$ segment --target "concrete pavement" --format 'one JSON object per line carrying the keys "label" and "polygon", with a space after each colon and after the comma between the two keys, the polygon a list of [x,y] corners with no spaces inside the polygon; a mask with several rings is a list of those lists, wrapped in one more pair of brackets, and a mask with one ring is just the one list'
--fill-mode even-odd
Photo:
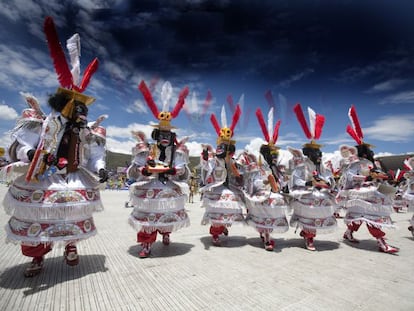
{"label": "concrete pavement", "polygon": [[[398,229],[388,231],[387,237],[390,244],[400,247],[401,251],[396,255],[380,253],[377,249],[376,242],[368,233],[365,226],[354,236],[362,241],[356,246],[342,242],[342,235],[345,229],[342,219],[338,219],[338,230],[330,234],[317,236],[315,242],[316,252],[306,251],[302,237],[291,228],[286,234],[272,234],[277,247],[273,253],[265,251],[257,233],[249,226],[233,226],[228,237],[223,238],[222,247],[212,247],[207,226],[200,226],[203,210],[198,201],[187,206],[192,225],[172,234],[170,246],[163,246],[160,241],[154,245],[151,258],[143,259],[138,258],[139,247],[136,242],[136,234],[126,221],[132,208],[124,208],[129,192],[105,190],[102,195],[106,211],[95,214],[98,235],[79,244],[80,264],[75,267],[68,267],[63,260],[63,248],[55,249],[47,255],[43,272],[34,278],[24,278],[23,273],[30,259],[21,255],[19,246],[5,243],[5,230],[0,230],[0,310],[68,310],[294,310],[414,310],[414,240],[407,228],[411,213],[392,214]],[[10,217],[0,208],[0,223],[4,226]],[[7,190],[5,185],[0,185],[1,200]]]}

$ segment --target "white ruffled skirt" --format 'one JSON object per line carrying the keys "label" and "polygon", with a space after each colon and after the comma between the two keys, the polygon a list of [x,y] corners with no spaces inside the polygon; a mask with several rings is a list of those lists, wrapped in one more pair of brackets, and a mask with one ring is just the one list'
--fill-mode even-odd
{"label": "white ruffled skirt", "polygon": [[319,234],[323,234],[330,233],[336,230],[337,226],[337,222],[334,213],[337,209],[332,196],[328,192],[315,190],[313,191],[299,190],[295,190],[290,192],[292,198],[291,205],[293,209],[293,213],[290,220],[290,226],[302,229]]}
{"label": "white ruffled skirt", "polygon": [[11,217],[5,228],[7,233],[7,241],[35,246],[41,243],[60,243],[64,244],[73,243],[89,238],[97,233],[92,214],[103,210],[98,182],[90,173],[83,169],[65,175],[55,174],[41,181],[35,182],[26,182],[24,174],[17,178],[11,185],[3,201],[5,210]]}
{"label": "white ruffled skirt", "polygon": [[392,202],[390,198],[377,190],[377,187],[373,186],[363,187],[356,189],[341,190],[337,197],[341,200],[345,202],[344,206],[346,210],[346,214],[344,220],[345,224],[356,223],[360,223],[365,222],[370,225],[381,229],[386,228],[396,228],[393,224],[390,216],[393,211]]}
{"label": "white ruffled skirt", "polygon": [[245,219],[243,213],[244,204],[242,193],[234,189],[234,191],[223,185],[220,185],[215,187],[208,187],[208,190],[204,190],[203,193],[202,207],[205,208],[205,212],[203,216],[201,224],[204,225],[210,224],[214,226],[219,226],[223,225],[229,227],[234,223],[243,223]]}
{"label": "white ruffled skirt", "polygon": [[129,187],[130,195],[130,202],[134,207],[132,212],[129,217],[128,222],[137,232],[142,231],[149,233],[156,231],[163,232],[173,232],[190,225],[190,221],[187,213],[185,209],[186,195],[186,189],[182,189],[179,184],[169,180],[164,184],[157,179],[159,178],[153,178],[148,181],[141,181],[134,183]]}
{"label": "white ruffled skirt", "polygon": [[245,198],[247,213],[246,219],[247,223],[261,233],[268,233],[272,232],[281,233],[288,231],[289,225],[286,214],[288,207],[282,195],[278,193],[273,193],[269,191],[270,195],[250,196],[246,195]]}

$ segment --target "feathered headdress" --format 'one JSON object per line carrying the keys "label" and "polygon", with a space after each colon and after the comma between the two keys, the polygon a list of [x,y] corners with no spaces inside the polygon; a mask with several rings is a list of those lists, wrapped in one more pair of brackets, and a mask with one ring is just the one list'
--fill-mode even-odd
{"label": "feathered headdress", "polygon": [[221,115],[221,127],[214,113],[211,114],[210,120],[218,136],[217,141],[217,145],[220,145],[222,143],[235,145],[236,141],[230,139],[234,136],[234,130],[236,125],[240,118],[241,114],[241,109],[238,104],[235,109],[230,127],[228,127],[227,122],[226,114],[224,105],[222,106]]}
{"label": "feathered headdress", "polygon": [[309,122],[309,128],[301,106],[298,102],[293,109],[306,137],[312,141],[304,145],[304,147],[318,149],[323,146],[315,142],[320,138],[325,121],[325,116],[315,113],[315,111],[308,106]]}
{"label": "feathered headdress", "polygon": [[396,169],[398,170],[396,171],[389,169],[388,172],[392,179],[395,183],[400,183],[406,172],[405,170]]}
{"label": "feathered headdress", "polygon": [[403,167],[404,165],[405,170],[412,171],[414,170],[414,157],[410,157],[412,158],[406,158],[403,162]]}
{"label": "feathered headdress", "polygon": [[347,133],[355,140],[358,145],[365,145],[369,147],[370,148],[374,147],[373,145],[366,143],[365,144],[363,140],[364,136],[362,130],[356,110],[355,106],[353,105],[352,104],[348,112],[348,115],[352,125],[352,127],[349,123],[346,128]]}
{"label": "feathered headdress", "polygon": [[21,94],[25,99],[29,107],[23,110],[22,115],[18,122],[19,123],[30,121],[43,122],[43,121],[46,117],[46,116],[42,110],[36,97],[29,93],[20,92],[20,96]]}
{"label": "feathered headdress", "polygon": [[98,68],[98,61],[96,57],[88,66],[83,77],[79,84],[80,74],[80,38],[78,34],[73,35],[70,39],[67,40],[67,47],[69,51],[72,68],[72,72],[69,68],[64,52],[60,43],[54,22],[51,16],[45,18],[44,26],[44,30],[46,37],[49,50],[57,76],[59,82],[61,86],[58,88],[57,93],[63,93],[69,95],[72,100],[72,104],[71,104],[63,109],[62,114],[70,115],[72,113],[73,100],[75,100],[83,103],[88,106],[96,100],[92,97],[82,94],[88,85],[92,76]]}
{"label": "feathered headdress", "polygon": [[181,139],[181,140],[177,142],[177,151],[182,152],[188,155],[189,153],[189,151],[186,145],[185,145],[188,141],[190,137],[189,136],[185,136],[185,137]]}
{"label": "feathered headdress", "polygon": [[258,120],[260,126],[265,139],[271,148],[272,147],[279,149],[280,148],[275,145],[276,143],[278,138],[280,125],[281,125],[281,120],[278,120],[274,128],[273,127],[273,121],[274,115],[273,111],[274,111],[273,107],[269,110],[268,114],[268,118],[267,127],[262,112],[260,108],[257,108],[256,112],[256,116]]}
{"label": "feathered headdress", "polygon": [[141,131],[131,131],[132,136],[137,140],[137,144],[133,147],[132,152],[133,155],[136,155],[137,153],[149,151],[149,146],[145,133]]}
{"label": "feathered headdress", "polygon": [[100,115],[94,122],[90,122],[89,121],[88,126],[93,134],[97,136],[103,138],[101,139],[106,139],[106,128],[100,125],[104,120],[108,118],[108,115]]}
{"label": "feathered headdress", "polygon": [[188,87],[184,87],[181,91],[178,98],[177,102],[173,110],[169,113],[169,102],[171,98],[172,94],[172,86],[168,81],[163,84],[161,92],[161,98],[163,105],[162,111],[159,111],[157,106],[154,101],[150,91],[144,81],[141,81],[138,87],[142,94],[148,106],[153,114],[155,118],[159,120],[159,124],[156,126],[161,130],[170,130],[175,127],[171,126],[170,121],[178,116],[185,103],[185,99],[189,93]]}

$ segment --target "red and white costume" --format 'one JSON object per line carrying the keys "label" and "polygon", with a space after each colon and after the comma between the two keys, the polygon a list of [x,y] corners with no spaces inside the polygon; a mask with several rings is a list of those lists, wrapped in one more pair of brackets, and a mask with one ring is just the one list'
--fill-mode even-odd
{"label": "red and white costume", "polygon": [[270,232],[283,233],[289,230],[289,225],[286,214],[289,207],[285,194],[282,194],[282,190],[286,185],[283,174],[278,166],[278,147],[275,146],[278,136],[278,132],[280,125],[280,119],[273,129],[273,108],[271,108],[268,114],[268,121],[267,128],[261,111],[258,107],[256,114],[267,144],[263,145],[260,150],[261,154],[264,157],[263,164],[260,157],[259,162],[254,155],[243,152],[239,157],[239,161],[242,165],[244,185],[244,196],[247,212],[246,219],[247,223],[258,231],[264,243],[264,248],[269,251],[272,251],[274,247],[274,242],[270,237]]}
{"label": "red and white costume", "polygon": [[346,215],[344,221],[348,228],[344,234],[344,239],[353,243],[359,242],[352,234],[358,230],[362,223],[366,223],[368,230],[372,236],[377,239],[378,246],[380,251],[388,253],[393,253],[398,252],[398,248],[388,245],[385,241],[385,233],[382,229],[394,228],[391,218],[392,209],[392,197],[395,193],[395,189],[383,181],[388,179],[387,175],[377,169],[375,165],[370,145],[363,142],[363,135],[355,107],[351,106],[349,110],[349,116],[353,126],[347,125],[347,131],[354,140],[358,143],[357,147],[347,146],[342,146],[341,149],[347,148],[349,152],[347,153],[348,157],[345,162],[346,166],[342,168],[342,174],[339,184],[339,191],[337,197],[337,202],[343,206],[346,211]]}
{"label": "red and white costume", "polygon": [[[315,250],[313,238],[318,234],[332,233],[337,227],[337,222],[334,214],[336,210],[335,198],[333,194],[335,183],[331,171],[323,166],[322,162],[322,153],[320,150],[321,145],[317,144],[314,140],[320,138],[325,118],[321,115],[317,114],[310,108],[308,108],[310,123],[309,129],[302,111],[300,104],[298,104],[293,108],[307,138],[312,140],[303,146],[303,153],[300,149],[288,148],[293,156],[293,170],[289,182],[290,205],[293,211],[290,221],[290,227],[302,228],[300,234],[304,239],[306,248],[313,251]],[[303,155],[306,151],[306,157]]]}
{"label": "red and white costume", "polygon": [[240,223],[244,222],[244,207],[243,194],[241,190],[242,184],[242,179],[235,160],[233,156],[235,152],[235,141],[231,139],[233,135],[233,132],[241,114],[240,106],[237,105],[232,121],[231,127],[227,127],[227,122],[223,105],[221,115],[222,126],[221,128],[214,114],[211,115],[211,121],[218,135],[216,153],[208,152],[208,148],[204,149],[200,161],[202,180],[204,186],[199,190],[202,195],[202,207],[206,209],[201,222],[204,225],[210,224],[210,232],[213,244],[217,246],[221,243],[219,237],[221,234],[228,235],[228,228],[235,223]]}
{"label": "red and white costume", "polygon": [[103,154],[97,154],[98,151],[91,151],[89,155],[93,169],[89,170],[81,164],[81,158],[89,131],[86,127],[87,107],[96,99],[82,94],[98,66],[98,62],[95,58],[89,65],[81,81],[79,81],[80,66],[79,35],[76,34],[67,41],[67,46],[71,55],[72,72],[70,71],[62,50],[52,18],[46,17],[44,27],[49,48],[61,86],[54,95],[51,95],[48,102],[53,111],[47,117],[42,113],[38,104],[32,97],[27,99],[31,109],[24,111],[23,118],[18,121],[16,127],[12,132],[13,143],[9,151],[11,159],[16,160],[20,168],[24,162],[27,170],[13,181],[3,201],[4,208],[11,217],[6,227],[7,240],[21,244],[23,254],[34,259],[25,272],[25,276],[33,276],[41,272],[44,255],[50,251],[53,245],[61,244],[65,246],[65,260],[68,265],[75,265],[79,262],[75,243],[97,234],[95,223],[92,214],[103,209],[99,191],[98,170],[101,178],[107,175],[103,165],[94,163],[93,159],[101,158]]}
{"label": "red and white costume", "polygon": [[[149,150],[144,133],[139,133],[140,140],[137,146],[135,158],[132,165],[128,170],[128,178],[133,178],[137,181],[130,185],[130,202],[134,208],[129,218],[129,223],[137,232],[137,240],[142,246],[139,256],[143,258],[150,256],[151,246],[156,240],[158,232],[162,235],[164,245],[170,245],[170,233],[190,225],[190,221],[185,208],[185,204],[188,193],[188,187],[187,182],[189,177],[188,158],[184,141],[180,144],[175,139],[175,133],[171,132],[170,120],[178,115],[188,93],[187,87],[182,92],[173,113],[168,112],[168,107],[165,103],[170,99],[163,97],[164,104],[163,111],[159,112],[145,83],[142,81],[139,87],[148,105],[160,122],[152,135],[156,141],[154,147]],[[167,81],[163,88],[163,92],[170,93],[170,86]]]}
{"label": "red and white costume", "polygon": [[[404,176],[406,179],[405,191],[403,193],[403,199],[406,204],[407,205],[410,212],[414,212],[414,157],[407,159],[404,162],[405,166],[408,170],[405,174]],[[413,215],[410,221],[410,225],[408,229],[412,234],[414,238],[414,215]]]}

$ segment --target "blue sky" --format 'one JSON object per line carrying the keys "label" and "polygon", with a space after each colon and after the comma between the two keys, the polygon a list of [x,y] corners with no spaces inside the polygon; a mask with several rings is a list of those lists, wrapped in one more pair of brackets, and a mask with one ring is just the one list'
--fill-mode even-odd
{"label": "blue sky", "polygon": [[[188,145],[192,154],[199,154],[201,142],[215,145],[216,134],[209,120],[211,112],[220,119],[221,106],[225,106],[229,121],[232,115],[231,108],[226,99],[229,95],[242,105],[242,116],[234,133],[237,149],[256,148],[262,143],[263,136],[254,113],[259,106],[266,116],[270,106],[265,97],[265,92],[272,92],[275,108],[275,120],[282,119],[278,144],[284,151],[288,146],[300,148],[307,140],[291,109],[299,102],[305,111],[308,106],[327,118],[320,141],[324,153],[331,154],[336,152],[341,144],[355,144],[344,129],[349,122],[347,114],[352,103],[356,106],[365,137],[365,141],[374,145],[376,155],[414,153],[414,20],[412,16],[414,2],[410,1],[295,0],[233,1],[188,1],[126,0],[102,1],[38,1],[14,0],[0,3],[0,22],[0,146],[7,146],[10,142],[7,134],[26,104],[19,92],[29,92],[39,99],[45,112],[49,112],[46,102],[48,95],[55,91],[58,84],[43,32],[44,17],[53,16],[62,45],[73,33],[79,33],[82,47],[81,66],[82,73],[93,58],[98,57],[100,65],[85,93],[98,99],[90,108],[90,122],[105,113],[110,117],[102,123],[107,127],[108,150],[129,154],[135,142],[129,131],[142,129],[149,136],[155,120],[137,87],[142,79],[149,85],[153,80],[155,101],[160,104],[159,93],[163,83],[168,80],[175,90],[170,107],[174,106],[178,92],[186,85],[191,91],[186,101],[186,107],[172,123],[177,129],[178,137],[190,136]],[[203,116],[201,110],[208,91],[212,94],[211,104]]]}

